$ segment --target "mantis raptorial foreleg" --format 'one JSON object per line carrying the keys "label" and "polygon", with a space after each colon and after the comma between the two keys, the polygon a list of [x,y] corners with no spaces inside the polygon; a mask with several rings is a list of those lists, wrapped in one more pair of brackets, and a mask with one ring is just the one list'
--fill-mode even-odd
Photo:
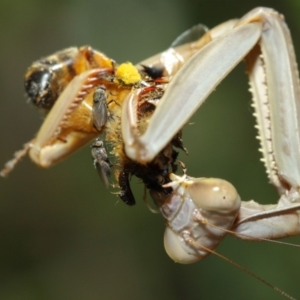
{"label": "mantis raptorial foreleg", "polygon": [[[152,159],[187,121],[222,79],[245,57],[247,63],[261,146],[261,150],[269,179],[281,195],[277,205],[261,205],[253,201],[241,202],[241,208],[233,211],[235,221],[226,228],[236,232],[237,237],[245,239],[274,239],[292,235],[300,234],[300,154],[299,120],[300,112],[300,92],[298,74],[294,51],[289,31],[282,16],[273,10],[265,8],[256,8],[237,21],[229,21],[207,33],[198,43],[200,49],[186,62],[173,78],[152,117],[145,133],[139,136],[134,124],[134,119],[130,110],[135,100],[137,91],[128,96],[123,107],[122,129],[126,152],[129,157],[142,163],[146,163]],[[199,180],[184,176],[183,179],[172,177],[174,193],[168,198],[155,194],[154,198],[167,221],[168,243],[165,243],[167,251],[176,261],[185,263],[192,262],[205,256],[202,248],[198,248],[198,255],[194,245],[200,245],[199,236],[211,237],[214,242],[210,249],[216,248],[215,236],[210,234],[215,220],[222,212],[222,206],[225,198],[214,198],[213,193],[202,196],[203,185],[199,190],[199,196],[195,187],[191,193],[191,187]],[[213,208],[207,208],[211,215],[201,219],[196,216],[204,212],[203,203],[213,203]],[[178,209],[175,215],[166,215],[164,208],[166,203]],[[179,212],[192,200],[194,207],[184,213]],[[215,178],[213,189],[219,190],[222,182]],[[174,244],[182,246],[181,250],[175,250]],[[196,222],[191,226],[185,227],[188,222]],[[219,201],[219,211],[215,201]],[[207,231],[203,233],[203,223]],[[182,197],[178,201],[178,194]],[[194,49],[198,46],[195,42]]]}
{"label": "mantis raptorial foreleg", "polygon": [[[299,222],[300,200],[299,190],[300,180],[299,138],[300,91],[297,67],[291,38],[283,17],[272,9],[256,8],[240,19],[226,22],[206,32],[204,26],[199,26],[203,37],[196,41],[187,43],[173,48],[142,62],[143,69],[139,70],[131,65],[129,77],[116,68],[114,61],[89,47],[83,47],[66,49],[33,64],[26,75],[26,89],[31,101],[49,112],[39,132],[31,142],[26,144],[23,151],[16,153],[15,158],[8,163],[0,175],[5,176],[10,172],[18,160],[29,150],[30,157],[39,166],[48,167],[66,157],[102,132],[106,132],[106,140],[114,145],[113,154],[118,158],[121,169],[116,174],[126,203],[135,203],[129,184],[129,175],[135,175],[142,179],[167,221],[168,243],[179,243],[183,248],[172,258],[187,263],[200,259],[210,252],[203,248],[214,249],[225,234],[212,234],[217,227],[233,231],[240,238],[278,238],[300,233]],[[262,151],[269,179],[281,195],[277,205],[261,205],[254,202],[240,202],[239,197],[233,186],[219,179],[196,179],[185,175],[181,178],[174,175],[168,176],[170,169],[175,173],[177,154],[173,147],[184,149],[180,134],[181,129],[225,76],[244,58],[246,59]],[[102,144],[97,146],[92,153],[94,162],[100,169],[100,176],[107,185],[111,165]],[[233,191],[232,205],[223,209],[228,200],[227,194],[221,194],[228,189]],[[40,83],[44,76],[50,80],[46,85]],[[62,70],[71,76],[67,78],[61,78]],[[158,78],[150,73],[158,70]],[[200,236],[205,236],[205,247]],[[201,252],[195,245],[202,244]],[[168,253],[172,252],[172,247],[167,246]]]}

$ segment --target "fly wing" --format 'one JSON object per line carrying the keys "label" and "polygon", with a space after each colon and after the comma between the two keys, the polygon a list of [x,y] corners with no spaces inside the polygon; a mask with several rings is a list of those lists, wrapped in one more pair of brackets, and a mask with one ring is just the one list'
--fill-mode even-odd
{"label": "fly wing", "polygon": [[111,164],[107,155],[107,152],[104,145],[103,141],[99,138],[97,138],[93,144],[91,146],[91,153],[93,160],[95,168],[96,168],[100,178],[105,187],[108,188],[109,186],[109,178],[111,175]]}
{"label": "fly wing", "polygon": [[93,107],[92,111],[93,117],[93,122],[96,129],[100,132],[101,132],[104,125],[106,124],[107,120],[108,113],[107,104],[106,102],[107,98],[106,89],[104,85],[100,85],[94,92],[93,99]]}

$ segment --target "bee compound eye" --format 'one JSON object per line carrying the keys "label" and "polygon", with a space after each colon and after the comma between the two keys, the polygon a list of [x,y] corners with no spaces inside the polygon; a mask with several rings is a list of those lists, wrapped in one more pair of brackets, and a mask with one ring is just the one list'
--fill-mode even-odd
{"label": "bee compound eye", "polygon": [[40,69],[27,72],[25,79],[25,91],[31,102],[38,107],[46,109],[50,109],[53,105],[57,97],[56,85],[53,81],[53,74],[50,70],[44,69]]}

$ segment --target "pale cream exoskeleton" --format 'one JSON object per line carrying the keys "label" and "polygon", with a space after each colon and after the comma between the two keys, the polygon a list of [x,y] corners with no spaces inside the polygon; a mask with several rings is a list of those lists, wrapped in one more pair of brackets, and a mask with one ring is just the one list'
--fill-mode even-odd
{"label": "pale cream exoskeleton", "polygon": [[176,262],[185,264],[195,262],[211,253],[213,249],[217,246],[226,233],[223,229],[230,229],[238,214],[241,204],[240,198],[235,188],[228,182],[224,180],[212,178],[192,178],[185,175],[181,177],[171,174],[172,182],[164,186],[172,186],[173,191],[172,195],[166,197],[161,194],[154,191],[150,192],[153,199],[166,221],[167,226],[165,231],[164,240],[165,249],[169,256]]}
{"label": "pale cream exoskeleton", "polygon": [[[253,201],[239,203],[239,195],[235,192],[231,192],[235,199],[232,199],[232,219],[225,225],[218,224],[218,219],[223,212],[224,198],[218,194],[216,199],[213,192],[203,194],[203,190],[210,189],[222,190],[225,181],[216,179],[194,179],[185,176],[181,179],[172,175],[173,194],[166,198],[158,193],[154,194],[154,198],[167,222],[165,241],[166,250],[176,262],[190,263],[205,257],[208,253],[207,248],[213,250],[217,244],[214,226],[230,229],[239,238],[252,240],[259,239],[275,239],[300,234],[300,138],[299,134],[300,100],[300,92],[297,66],[291,37],[283,16],[269,8],[256,8],[238,20],[232,20],[218,26],[207,32],[199,41],[188,44],[188,50],[183,51],[184,56],[177,50],[178,64],[183,63],[182,68],[176,72],[155,111],[144,134],[139,135],[135,127],[135,118],[131,110],[134,104],[138,91],[134,91],[125,101],[123,110],[122,129],[126,152],[131,159],[144,163],[150,162],[165,145],[188,121],[192,115],[227,74],[242,60],[246,60],[249,76],[263,159],[270,182],[275,186],[281,196],[277,205],[261,205]],[[207,243],[201,245],[199,234]],[[224,236],[220,233],[220,240]],[[185,104],[181,105],[184,98]],[[206,227],[205,233],[202,227]]]}
{"label": "pale cream exoskeleton", "polygon": [[[282,16],[273,10],[266,8],[257,8],[247,14],[239,20],[232,20],[220,25],[205,33],[203,37],[196,41],[177,46],[142,62],[141,65],[157,68],[163,67],[163,76],[167,79],[162,86],[152,86],[155,92],[165,91],[162,98],[152,99],[147,103],[156,107],[154,113],[147,119],[142,134],[137,123],[137,103],[148,84],[144,82],[139,87],[115,84],[109,76],[114,73],[114,63],[109,59],[102,56],[97,69],[85,69],[68,83],[51,110],[35,139],[8,164],[1,174],[6,175],[23,154],[29,149],[29,153],[34,162],[43,167],[47,167],[63,159],[79,147],[98,136],[99,132],[93,125],[92,111],[93,101],[91,92],[97,86],[105,85],[108,92],[107,105],[112,118],[121,119],[121,143],[125,150],[118,150],[125,158],[146,166],[163,150],[167,158],[172,156],[166,147],[220,82],[244,57],[247,63],[265,166],[271,183],[276,186],[281,196],[277,205],[261,205],[252,201],[247,202],[241,201],[239,195],[231,184],[223,180],[170,175],[170,182],[161,185],[172,190],[169,196],[149,187],[152,196],[167,222],[165,241],[166,251],[176,262],[191,263],[204,257],[217,246],[226,233],[223,229],[233,231],[237,237],[244,239],[279,238],[300,233],[299,217],[300,205],[299,187],[300,183],[299,136],[300,95],[298,74],[292,42],[289,32]],[[128,172],[121,172],[126,190],[128,187]],[[113,139],[119,138],[119,132],[111,128],[110,133]],[[108,126],[100,121],[99,128]],[[81,123],[75,122],[80,117]],[[182,106],[182,98],[186,102]]]}

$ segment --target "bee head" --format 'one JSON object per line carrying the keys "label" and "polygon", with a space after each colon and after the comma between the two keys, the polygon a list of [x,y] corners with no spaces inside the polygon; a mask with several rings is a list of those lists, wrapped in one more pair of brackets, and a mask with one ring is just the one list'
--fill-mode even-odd
{"label": "bee head", "polygon": [[54,79],[55,75],[52,70],[42,67],[38,67],[31,66],[33,67],[29,68],[25,76],[25,91],[31,103],[40,108],[47,110],[51,109],[58,96],[57,91],[57,85]]}

